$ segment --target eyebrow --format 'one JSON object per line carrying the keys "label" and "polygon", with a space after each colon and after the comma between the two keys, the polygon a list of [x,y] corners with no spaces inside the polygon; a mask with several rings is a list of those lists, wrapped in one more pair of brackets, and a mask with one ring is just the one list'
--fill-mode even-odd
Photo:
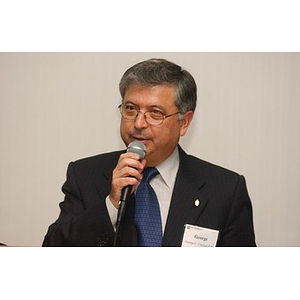
{"label": "eyebrow", "polygon": [[[147,106],[148,108],[161,110],[162,111],[166,111],[162,106],[158,105],[154,104],[156,105]],[[127,105],[130,104],[136,107],[138,107],[140,106],[134,103],[134,102],[130,100],[127,100],[122,103]]]}

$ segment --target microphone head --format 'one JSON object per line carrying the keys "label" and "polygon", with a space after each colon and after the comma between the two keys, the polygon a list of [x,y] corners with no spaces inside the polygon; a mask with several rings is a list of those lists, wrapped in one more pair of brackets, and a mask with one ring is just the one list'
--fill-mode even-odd
{"label": "microphone head", "polygon": [[137,141],[134,141],[130,143],[127,148],[127,152],[134,153],[138,155],[139,155],[140,159],[143,159],[146,155],[146,149],[145,145],[141,142]]}

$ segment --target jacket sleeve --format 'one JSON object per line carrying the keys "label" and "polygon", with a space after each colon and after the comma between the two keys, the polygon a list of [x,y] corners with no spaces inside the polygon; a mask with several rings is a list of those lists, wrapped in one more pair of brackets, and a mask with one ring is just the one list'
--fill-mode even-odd
{"label": "jacket sleeve", "polygon": [[253,222],[253,215],[251,202],[248,193],[246,186],[245,178],[243,176],[239,176],[239,179],[237,183],[233,197],[231,208],[228,216],[226,224],[222,233],[222,236],[218,243],[218,246],[256,246],[255,241],[254,229]]}
{"label": "jacket sleeve", "polygon": [[43,246],[107,246],[111,245],[113,241],[114,231],[106,207],[105,197],[100,197],[100,196],[95,187],[93,188],[87,184],[88,178],[85,181],[83,174],[78,181],[76,174],[76,163],[70,163],[67,172],[67,179],[62,188],[63,193],[65,194],[64,201],[59,204],[61,211],[59,216],[55,223],[50,226],[43,242]]}

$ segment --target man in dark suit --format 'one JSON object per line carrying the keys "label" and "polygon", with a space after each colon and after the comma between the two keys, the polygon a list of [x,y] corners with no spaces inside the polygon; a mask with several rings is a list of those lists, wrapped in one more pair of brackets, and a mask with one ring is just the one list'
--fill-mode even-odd
{"label": "man in dark suit", "polygon": [[137,64],[126,71],[120,82],[120,91],[123,103],[119,106],[122,118],[120,128],[121,136],[126,146],[135,141],[140,141],[146,146],[147,156],[142,159],[133,153],[123,151],[104,154],[70,163],[67,173],[67,179],[62,189],[65,195],[64,201],[60,204],[61,212],[56,222],[50,226],[42,246],[112,246],[114,241],[119,203],[123,188],[129,185],[133,187],[120,230],[118,246],[141,246],[141,236],[135,216],[138,199],[135,194],[145,170],[155,166],[159,173],[150,183],[156,194],[159,205],[162,234],[161,246],[180,246],[187,223],[206,229],[212,229],[218,232],[217,246],[255,246],[252,209],[244,178],[233,172],[186,154],[178,144],[181,136],[185,135],[192,120],[196,106],[197,92],[196,84],[192,76],[178,65],[162,59],[152,59]]}

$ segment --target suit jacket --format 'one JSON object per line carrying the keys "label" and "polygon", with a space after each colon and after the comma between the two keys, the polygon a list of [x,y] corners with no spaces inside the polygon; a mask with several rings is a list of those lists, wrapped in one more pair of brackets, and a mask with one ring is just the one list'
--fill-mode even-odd
{"label": "suit jacket", "polygon": [[[170,206],[163,238],[163,246],[181,246],[185,223],[220,231],[217,246],[255,246],[255,241],[253,225],[252,206],[248,194],[244,177],[233,172],[186,154],[179,146],[179,152],[180,162]],[[67,179],[62,188],[65,198],[60,204],[61,212],[56,222],[50,226],[42,246],[112,246],[115,233],[107,211],[105,199],[110,192],[112,173],[122,152],[118,151],[99,155],[70,163],[67,172]],[[137,233],[134,223],[134,194],[132,194],[127,206],[126,213],[123,220],[120,234],[121,240],[121,246],[137,246]],[[194,201],[198,199],[200,204],[196,206]]]}

